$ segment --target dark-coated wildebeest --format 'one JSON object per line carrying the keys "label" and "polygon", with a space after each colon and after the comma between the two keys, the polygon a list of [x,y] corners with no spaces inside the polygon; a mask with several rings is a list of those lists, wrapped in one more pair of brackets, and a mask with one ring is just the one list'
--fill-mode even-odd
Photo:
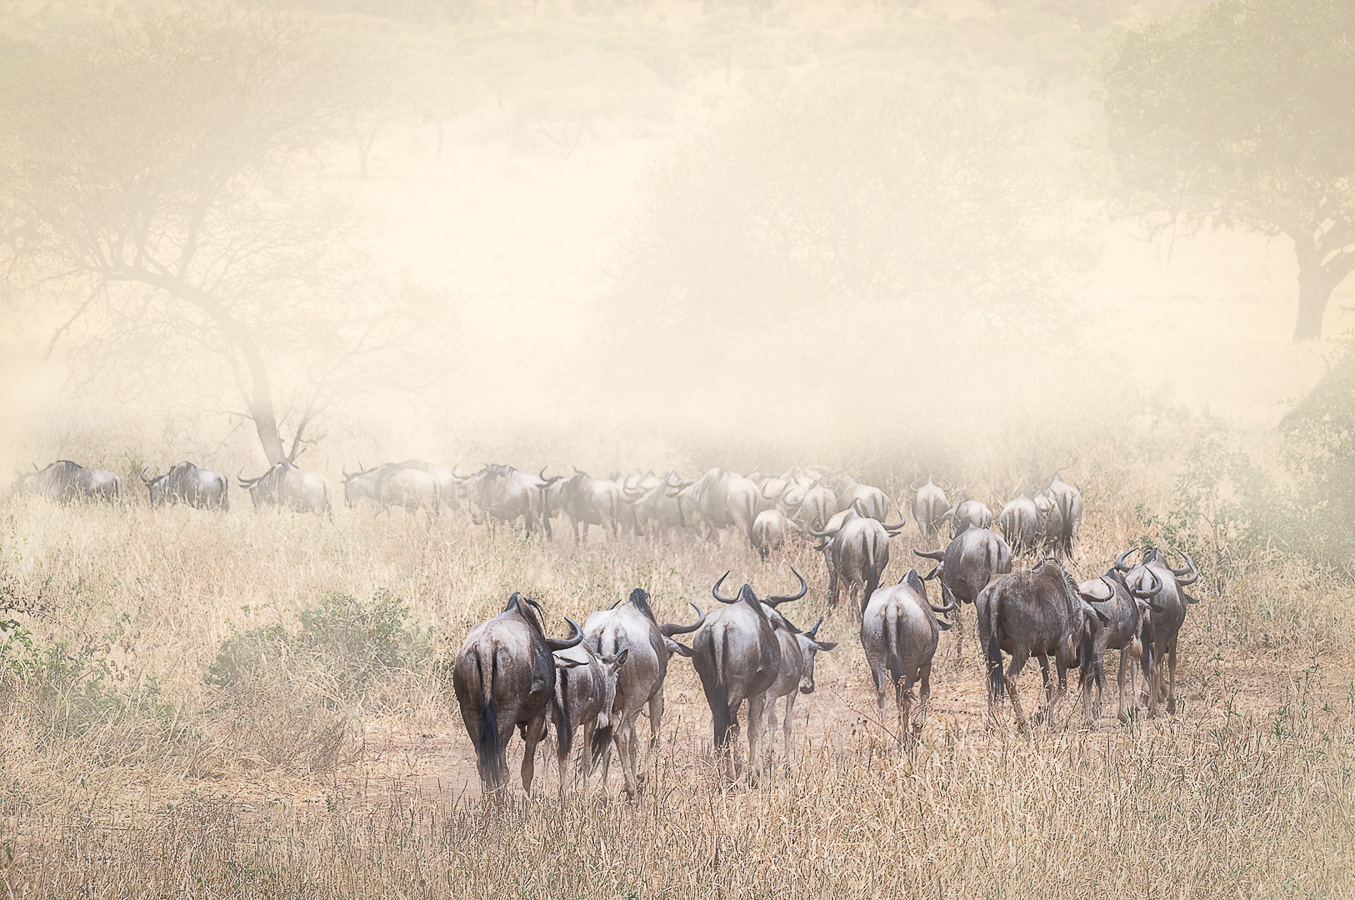
{"label": "dark-coated wildebeest", "polygon": [[[673,641],[674,636],[696,631],[705,623],[705,614],[693,604],[699,619],[690,626],[659,623],[649,604],[649,593],[636,587],[625,603],[589,615],[585,623],[585,642],[595,654],[614,655],[624,648],[629,650],[628,664],[619,672],[613,721],[613,739],[622,769],[626,793],[634,798],[638,790],[639,746],[636,723],[641,711],[645,711],[649,720],[651,753],[657,749],[665,703],[664,686],[671,654],[690,655],[690,649]],[[605,787],[611,758],[603,755]]]}
{"label": "dark-coated wildebeest", "polygon": [[[1124,571],[1113,565],[1102,577],[1084,582],[1079,587],[1084,599],[1089,600],[1102,617],[1089,617],[1088,622],[1091,629],[1091,665],[1083,667],[1082,687],[1084,710],[1088,724],[1100,716],[1105,683],[1105,655],[1108,650],[1119,650],[1118,695],[1118,720],[1123,723],[1129,720],[1126,704],[1126,682],[1129,681],[1131,703],[1136,701],[1137,689],[1134,663],[1142,657],[1142,630],[1153,610],[1162,611],[1155,599],[1163,584],[1149,568],[1143,568],[1130,580]],[[1096,595],[1105,592],[1104,600]]]}
{"label": "dark-coated wildebeest", "polygon": [[1165,697],[1168,715],[1174,715],[1176,710],[1175,674],[1178,637],[1185,618],[1187,604],[1197,603],[1183,588],[1198,581],[1198,570],[1189,556],[1179,551],[1186,564],[1180,568],[1171,567],[1166,555],[1158,548],[1148,547],[1140,550],[1140,562],[1131,569],[1125,561],[1132,550],[1122,555],[1115,565],[1132,581],[1141,578],[1142,569],[1149,569],[1162,585],[1154,596],[1155,606],[1145,624],[1141,637],[1143,649],[1141,664],[1149,716],[1156,717],[1159,703]]}
{"label": "dark-coated wildebeest", "polygon": [[[1089,662],[1090,648],[1083,645],[1087,638],[1086,617],[1096,612],[1057,560],[1045,558],[1032,571],[997,576],[980,593],[976,603],[979,638],[984,647],[989,680],[989,725],[996,723],[998,707],[1005,690],[1009,694],[1019,728],[1023,731],[1028,727],[1017,689],[1017,678],[1026,661],[1033,655],[1040,663],[1046,695],[1045,721],[1052,725],[1067,687],[1066,670]],[[1059,683],[1056,692],[1050,679],[1049,657],[1054,657]],[[1004,679],[1001,652],[1011,654],[1010,665]]]}
{"label": "dark-coated wildebeest", "polygon": [[[957,535],[944,550],[926,551],[913,548],[917,556],[938,561],[937,569],[927,578],[939,577],[943,586],[961,603],[974,603],[979,594],[996,575],[1010,573],[1012,569],[1012,550],[999,534],[986,528],[969,528]],[[962,660],[963,626],[958,607],[955,612],[956,662]]]}
{"label": "dark-coated wildebeest", "polygon": [[193,507],[223,510],[229,510],[228,479],[222,473],[199,467],[187,461],[181,461],[163,475],[148,478],[144,466],[140,474],[141,479],[148,489],[149,502],[153,505],[181,502]]}
{"label": "dark-coated wildebeest", "polygon": [[945,489],[934,482],[930,474],[925,484],[919,485],[917,481],[910,485],[910,490],[916,492],[913,507],[915,523],[924,537],[936,537],[939,533],[942,525],[947,517],[953,514],[954,510],[948,500]]}
{"label": "dark-coated wildebeest", "polygon": [[14,492],[18,494],[39,495],[63,504],[86,499],[114,502],[122,497],[122,485],[120,477],[109,471],[84,467],[70,460],[59,460],[42,469],[29,473],[15,471]]}
{"label": "dark-coated wildebeest", "polygon": [[712,586],[712,595],[724,605],[708,614],[691,647],[692,660],[712,714],[715,751],[727,759],[731,778],[739,773],[732,742],[740,706],[747,700],[747,712],[750,777],[754,780],[763,772],[767,761],[765,733],[767,697],[780,672],[780,644],[767,608],[803,597],[807,591],[807,582],[796,572],[801,587],[796,594],[773,596],[760,600],[749,585],[743,585],[736,597],[726,597],[718,591],[728,572]]}
{"label": "dark-coated wildebeest", "polygon": [[993,520],[992,511],[983,502],[970,498],[966,498],[956,505],[953,520],[953,532],[957,536],[970,528],[990,528]]}
{"label": "dark-coated wildebeest", "polygon": [[817,632],[823,621],[822,615],[812,628],[802,631],[792,624],[778,611],[772,608],[769,614],[773,622],[775,634],[779,642],[781,662],[777,679],[769,690],[765,706],[767,719],[766,726],[769,758],[777,727],[776,706],[778,699],[785,698],[783,724],[784,754],[787,761],[791,758],[793,710],[797,694],[811,694],[815,691],[814,668],[817,653],[831,651],[838,645],[834,642],[822,642],[817,639]]}
{"label": "dark-coated wildebeest", "polygon": [[854,601],[858,586],[862,591],[861,606],[865,605],[878,585],[889,560],[889,539],[904,527],[903,515],[896,525],[887,525],[867,515],[858,501],[848,512],[855,513],[844,518],[835,530],[832,525],[819,529],[812,523],[806,528],[810,535],[821,540],[817,549],[823,552],[829,575],[829,605],[837,606],[842,586],[847,585],[850,600]]}
{"label": "dark-coated wildebeest", "polygon": [[472,627],[456,658],[453,671],[453,687],[475,753],[483,791],[492,792],[503,785],[506,766],[505,751],[514,727],[518,727],[526,745],[521,768],[522,785],[529,794],[534,772],[534,750],[547,732],[548,717],[556,703],[556,661],[553,653],[578,645],[583,639],[583,629],[566,617],[572,633],[566,640],[546,637],[536,610],[540,607],[515,591],[502,614]]}
{"label": "dark-coated wildebeest", "polygon": [[1082,496],[1079,489],[1065,482],[1060,474],[1056,474],[1048,488],[1043,493],[1049,499],[1051,506],[1051,515],[1057,509],[1057,531],[1053,531],[1047,524],[1045,529],[1047,537],[1052,540],[1056,550],[1071,558],[1075,557],[1079,537],[1083,506]]}
{"label": "dark-coated wildebeest", "polygon": [[623,647],[613,656],[599,656],[582,643],[555,653],[557,676],[555,701],[551,708],[551,720],[556,733],[556,749],[562,797],[571,779],[569,760],[575,732],[583,728],[584,743],[580,749],[578,771],[586,779],[609,748],[612,739],[615,698],[618,675],[628,656],[628,648]]}
{"label": "dark-coated wildebeest", "polygon": [[237,473],[238,484],[249,491],[255,508],[273,506],[332,516],[329,481],[320,474],[299,469],[289,461],[283,461],[273,465],[265,474],[251,480]]}
{"label": "dark-coated wildebeest", "polygon": [[915,686],[919,686],[917,719],[911,725],[911,738],[915,742],[921,733],[929,706],[931,666],[939,641],[939,632],[951,627],[935,617],[955,610],[955,601],[943,584],[941,588],[945,605],[937,608],[929,603],[924,582],[915,570],[910,570],[897,584],[879,589],[873,595],[863,611],[860,636],[876,691],[880,722],[884,722],[887,687],[894,686],[899,725],[897,739],[901,747],[908,738]]}

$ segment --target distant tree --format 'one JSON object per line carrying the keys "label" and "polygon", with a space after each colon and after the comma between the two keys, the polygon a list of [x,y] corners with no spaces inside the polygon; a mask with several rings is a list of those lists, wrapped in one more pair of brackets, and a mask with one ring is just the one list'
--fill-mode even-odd
{"label": "distant tree", "polygon": [[643,187],[632,229],[628,231],[616,288],[627,317],[691,323],[699,331],[713,321],[734,324],[773,320],[806,312],[860,310],[878,304],[970,312],[1039,326],[1059,317],[1073,280],[1095,257],[1052,173],[1055,168],[1013,116],[949,96],[872,85],[760,98],[698,140],[660,158]]}
{"label": "distant tree", "polygon": [[1219,224],[1292,239],[1299,267],[1299,304],[1294,340],[1320,339],[1325,310],[1333,290],[1355,267],[1355,109],[1350,97],[1355,80],[1355,4],[1347,0],[1220,0],[1128,34],[1108,59],[1104,70],[1106,135],[1121,194],[1128,211],[1190,228]]}
{"label": "distant tree", "polygon": [[[332,58],[295,19],[228,12],[210,16],[174,15],[111,28],[86,40],[45,49],[18,44],[0,58],[0,252],[11,277],[26,277],[66,309],[51,342],[67,341],[80,353],[113,348],[180,383],[206,377],[205,391],[234,390],[269,462],[295,458],[307,442],[307,430],[359,361],[398,346],[409,317],[371,279],[369,262],[355,244],[353,210],[327,177],[327,151],[342,137],[344,101],[333,89],[342,60]],[[290,445],[280,432],[290,420]]]}

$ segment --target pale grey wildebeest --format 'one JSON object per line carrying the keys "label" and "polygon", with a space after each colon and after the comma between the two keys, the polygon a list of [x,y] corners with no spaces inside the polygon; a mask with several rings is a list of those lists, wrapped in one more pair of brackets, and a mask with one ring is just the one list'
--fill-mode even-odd
{"label": "pale grey wildebeest", "polygon": [[557,671],[556,695],[551,710],[551,720],[556,733],[556,749],[562,797],[573,778],[569,761],[575,731],[582,727],[584,736],[576,772],[587,778],[611,743],[616,690],[618,676],[628,657],[628,648],[623,647],[613,656],[600,656],[581,643],[554,654]]}
{"label": "pale grey wildebeest", "polygon": [[769,612],[780,647],[781,662],[777,679],[769,690],[766,705],[766,733],[768,737],[769,758],[777,729],[776,706],[778,700],[785,699],[783,720],[784,755],[788,763],[792,755],[793,708],[798,694],[812,694],[815,689],[814,670],[817,653],[831,651],[838,645],[834,642],[818,641],[817,634],[823,620],[822,615],[812,628],[802,631],[787,620],[779,611],[772,607]]}
{"label": "pale grey wildebeest", "polygon": [[[483,790],[488,794],[503,786],[506,768],[505,749],[515,727],[519,728],[526,744],[521,769],[523,789],[530,793],[534,772],[535,747],[546,735],[550,713],[559,711],[556,695],[556,652],[578,645],[583,639],[583,629],[566,617],[572,633],[565,640],[546,637],[537,613],[539,605],[515,592],[500,615],[472,627],[456,658],[453,670],[453,687],[477,760],[477,766]],[[567,720],[562,727],[573,733]]]}
{"label": "pale grey wildebeest", "polygon": [[[1044,721],[1053,726],[1059,704],[1067,690],[1067,669],[1089,664],[1091,652],[1087,616],[1102,616],[1081,592],[1056,559],[1044,559],[1032,571],[996,576],[980,593],[976,603],[979,639],[985,650],[989,687],[989,725],[995,724],[1004,690],[1009,695],[1019,728],[1025,732],[1027,724],[1018,693],[1017,677],[1031,655],[1040,662],[1046,698]],[[1051,681],[1048,657],[1054,657],[1058,678],[1057,691]],[[1010,653],[1011,663],[1004,678],[1001,652]]]}
{"label": "pale grey wildebeest", "polygon": [[1150,718],[1157,715],[1159,702],[1165,699],[1168,715],[1174,715],[1176,710],[1175,674],[1178,637],[1185,618],[1187,605],[1197,603],[1197,599],[1188,594],[1184,588],[1198,581],[1198,570],[1190,557],[1179,551],[1186,565],[1179,568],[1172,568],[1166,555],[1156,547],[1141,548],[1139,564],[1131,568],[1126,561],[1128,555],[1124,553],[1115,565],[1132,581],[1142,580],[1145,568],[1162,584],[1154,596],[1155,607],[1145,621],[1141,637],[1143,652],[1141,665],[1145,683],[1146,701]]}
{"label": "pale grey wildebeest", "polygon": [[1022,491],[1006,503],[998,516],[998,525],[1004,537],[1015,553],[1019,555],[1035,549],[1041,542],[1046,518],[1034,499],[1026,491]]}
{"label": "pale grey wildebeest", "polygon": [[990,528],[993,520],[993,515],[990,509],[981,501],[970,498],[962,499],[956,506],[953,521],[953,533],[958,536],[970,528]]}
{"label": "pale grey wildebeest", "polygon": [[1126,682],[1129,681],[1131,703],[1136,703],[1137,689],[1135,663],[1143,653],[1142,632],[1152,613],[1165,611],[1155,599],[1164,584],[1149,568],[1141,568],[1131,580],[1119,566],[1134,550],[1121,553],[1117,561],[1101,578],[1089,580],[1078,586],[1084,598],[1091,601],[1104,618],[1093,617],[1088,620],[1091,630],[1091,667],[1083,666],[1082,685],[1084,712],[1089,724],[1100,716],[1105,682],[1105,655],[1110,649],[1119,651],[1118,694],[1118,720],[1122,723],[1128,722],[1129,714],[1126,708]]}
{"label": "pale grey wildebeest", "polygon": [[946,488],[936,484],[930,474],[925,484],[914,481],[910,486],[910,490],[916,492],[913,507],[915,522],[921,534],[925,537],[933,538],[937,537],[946,518],[952,515],[954,511],[946,496]]}
{"label": "pale grey wildebeest", "polygon": [[530,537],[538,527],[549,540],[552,535],[546,492],[561,478],[557,476],[547,479],[544,467],[539,475],[522,472],[508,465],[486,465],[482,470],[467,476],[456,475],[480,515],[472,516],[478,523],[487,518],[492,529],[496,522],[511,523],[520,518],[524,521],[526,535]]}
{"label": "pale grey wildebeest", "polygon": [[597,525],[605,532],[618,537],[623,523],[628,518],[634,523],[634,514],[629,514],[624,491],[621,484],[612,479],[598,479],[576,469],[575,474],[559,483],[554,496],[559,507],[569,518],[576,543],[586,543],[590,525]]}
{"label": "pale grey wildebeest", "polygon": [[838,514],[828,525],[821,528],[812,523],[807,528],[808,534],[822,541],[816,549],[823,552],[829,575],[829,605],[837,606],[843,584],[848,587],[849,599],[854,601],[859,587],[862,592],[861,607],[868,602],[889,562],[889,539],[904,527],[905,521],[900,512],[898,524],[888,525],[867,514],[861,503],[857,501],[850,509]]}
{"label": "pale grey wildebeest", "polygon": [[[955,600],[943,583],[941,591],[946,604],[940,607],[932,606],[927,598],[925,584],[916,571],[911,569],[897,584],[876,590],[863,611],[860,636],[876,691],[880,721],[884,723],[887,688],[893,685],[898,717],[897,740],[900,746],[914,746],[922,731],[929,705],[932,662],[939,642],[939,632],[951,626],[937,619],[937,615],[952,612],[955,608]],[[915,698],[918,704],[917,718],[910,723]]]}
{"label": "pale grey wildebeest", "polygon": [[[939,577],[943,586],[962,603],[972,604],[986,585],[997,575],[1010,573],[1012,569],[1012,550],[1000,535],[986,528],[967,528],[955,537],[944,550],[926,551],[914,548],[914,555],[938,562],[937,568],[926,578]],[[956,664],[963,659],[963,625],[958,607],[955,612]]]}
{"label": "pale grey wildebeest", "polygon": [[223,474],[209,469],[201,468],[187,461],[181,461],[164,474],[148,478],[144,466],[140,474],[141,479],[148,489],[149,502],[154,506],[168,503],[184,503],[195,508],[215,509],[225,511],[229,509],[228,480]]}
{"label": "pale grey wildebeest", "polygon": [[15,471],[14,493],[24,495],[38,495],[63,504],[86,499],[113,502],[122,497],[122,485],[120,477],[109,471],[84,467],[70,460],[59,460],[42,469],[29,473]]}
{"label": "pale grey wildebeest", "polygon": [[1050,534],[1051,530],[1046,524],[1046,535],[1053,542],[1055,549],[1071,558],[1075,557],[1082,518],[1083,502],[1080,490],[1064,481],[1060,474],[1056,474],[1043,493],[1050,503],[1051,513],[1057,511],[1057,531]]}
{"label": "pale grey wildebeest", "polygon": [[239,485],[250,492],[255,509],[270,506],[332,516],[329,481],[320,474],[301,470],[289,461],[282,461],[275,464],[264,474],[256,478],[245,478],[241,472],[237,474]]}
{"label": "pale grey wildebeest", "polygon": [[735,598],[720,594],[720,586],[727,576],[727,572],[712,586],[712,595],[724,605],[708,614],[691,647],[691,656],[711,712],[715,749],[730,777],[738,777],[739,771],[734,739],[738,728],[738,711],[746,700],[748,705],[748,770],[750,779],[756,781],[765,770],[768,760],[766,734],[766,703],[779,675],[781,663],[780,643],[767,608],[804,597],[808,583],[796,572],[801,587],[796,594],[771,596],[760,600],[749,585],[744,584]]}
{"label": "pale grey wildebeest", "polygon": [[[692,603],[699,617],[693,625],[660,624],[649,604],[650,594],[636,587],[625,602],[590,614],[585,622],[585,643],[595,654],[615,656],[623,649],[630,651],[626,665],[620,670],[616,688],[615,712],[612,718],[612,739],[616,748],[627,794],[634,798],[639,788],[639,742],[636,725],[642,709],[649,719],[650,752],[657,750],[665,704],[664,686],[672,653],[688,657],[691,651],[673,640],[673,636],[694,632],[705,623],[705,614]],[[602,755],[604,788],[610,767],[610,754]]]}
{"label": "pale grey wildebeest", "polygon": [[764,562],[769,560],[772,554],[782,550],[791,536],[798,531],[798,526],[778,508],[762,510],[754,519],[751,532],[753,544]]}

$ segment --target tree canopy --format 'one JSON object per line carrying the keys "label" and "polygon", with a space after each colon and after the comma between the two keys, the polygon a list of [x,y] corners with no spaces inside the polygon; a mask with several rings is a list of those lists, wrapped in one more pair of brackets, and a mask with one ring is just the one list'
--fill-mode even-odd
{"label": "tree canopy", "polygon": [[1186,227],[1227,226],[1291,238],[1301,272],[1295,340],[1318,339],[1330,293],[1355,267],[1355,105],[1350,98],[1355,79],[1355,4],[1345,0],[1217,0],[1211,4],[1130,33],[1108,59],[1104,75],[1107,139],[1121,195],[1128,211]]}
{"label": "tree canopy", "polygon": [[[399,345],[400,308],[371,280],[353,235],[355,216],[327,173],[327,153],[343,121],[342,66],[298,19],[228,12],[170,15],[110,27],[86,39],[45,47],[17,44],[0,69],[0,254],[12,273],[46,285],[65,319],[52,340],[65,339],[84,349],[113,345],[142,349],[137,360],[158,363],[238,397],[270,462],[297,456],[307,429],[337,387],[335,376],[358,359]],[[280,428],[291,425],[291,447],[285,446]]]}

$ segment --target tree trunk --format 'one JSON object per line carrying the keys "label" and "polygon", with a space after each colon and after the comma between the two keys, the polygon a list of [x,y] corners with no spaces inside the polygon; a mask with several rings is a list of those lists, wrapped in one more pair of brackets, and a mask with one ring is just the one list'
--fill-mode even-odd
{"label": "tree trunk", "polygon": [[1302,234],[1294,238],[1299,267],[1299,297],[1298,314],[1293,339],[1296,342],[1320,339],[1325,311],[1336,283],[1323,265],[1320,253],[1310,235]]}

